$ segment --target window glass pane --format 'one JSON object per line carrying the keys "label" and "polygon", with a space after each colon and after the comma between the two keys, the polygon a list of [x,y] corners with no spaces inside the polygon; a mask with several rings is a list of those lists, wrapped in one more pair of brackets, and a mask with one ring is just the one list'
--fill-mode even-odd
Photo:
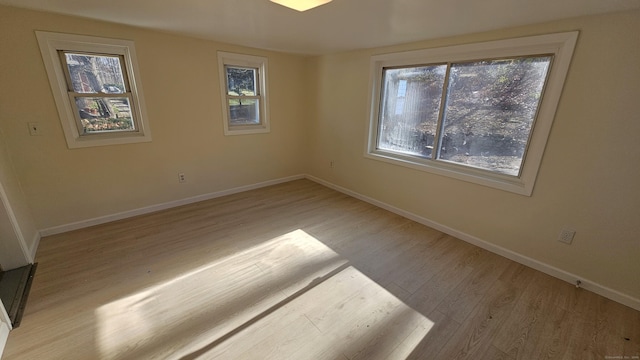
{"label": "window glass pane", "polygon": [[404,68],[391,68],[383,70],[383,87],[379,120],[379,135],[377,145],[378,149],[394,151],[424,157],[431,157],[434,142],[446,71],[446,65],[425,66]]}
{"label": "window glass pane", "polygon": [[260,124],[259,109],[259,99],[252,99],[232,98],[229,99],[230,125],[256,125]]}
{"label": "window glass pane", "polygon": [[125,86],[120,57],[116,56],[80,54],[74,53],[64,53],[71,81],[70,90],[79,93],[123,93],[128,91]]}
{"label": "window glass pane", "polygon": [[451,65],[446,101],[440,150],[437,158],[514,176],[518,176],[552,57],[537,57],[481,61]]}
{"label": "window glass pane", "polygon": [[76,97],[75,101],[82,126],[81,133],[92,133],[122,131],[136,131],[132,116],[131,105],[128,97]]}
{"label": "window glass pane", "polygon": [[227,80],[227,91],[228,95],[237,96],[257,96],[256,88],[257,78],[257,69],[253,68],[245,68],[226,66]]}

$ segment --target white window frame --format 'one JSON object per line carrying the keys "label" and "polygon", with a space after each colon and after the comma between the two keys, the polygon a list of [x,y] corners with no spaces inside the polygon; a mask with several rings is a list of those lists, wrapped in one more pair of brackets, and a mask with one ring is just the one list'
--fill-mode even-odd
{"label": "white window frame", "polygon": [[[76,148],[146,142],[151,141],[151,136],[137,62],[134,41],[79,35],[36,31],[36,35],[39,45],[68,147],[71,149]],[[88,133],[79,132],[75,105],[69,92],[64,64],[61,59],[60,52],[65,51],[120,56],[124,61],[123,77],[124,75],[129,86],[130,94],[121,96],[130,98],[130,105],[135,125],[135,131],[123,131]]]}
{"label": "white window frame", "polygon": [[[365,151],[365,157],[457,179],[523,195],[531,196],[537,175],[570,64],[578,35],[576,31],[569,32],[510,39],[396,53],[376,55],[371,58],[370,75],[370,118]],[[519,176],[512,176],[444,161],[435,160],[378,149],[377,144],[384,68],[459,62],[483,59],[533,56],[541,54],[553,54],[553,59],[536,118],[532,127]]]}
{"label": "white window frame", "polygon": [[[265,133],[270,132],[269,110],[267,84],[268,84],[268,61],[266,57],[218,51],[218,63],[220,82],[220,86],[223,115],[222,113],[224,132],[225,135],[235,135]],[[230,113],[229,102],[230,96],[227,92],[227,76],[225,66],[231,66],[253,68],[258,69],[258,83],[255,88],[259,92],[256,97],[259,101],[259,114],[260,124],[238,125],[234,125],[230,123]]]}

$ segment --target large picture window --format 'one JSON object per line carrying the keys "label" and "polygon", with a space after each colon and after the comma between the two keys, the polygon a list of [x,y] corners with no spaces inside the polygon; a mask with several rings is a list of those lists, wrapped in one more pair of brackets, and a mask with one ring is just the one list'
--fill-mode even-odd
{"label": "large picture window", "polygon": [[578,33],[566,33],[486,43],[376,56],[372,59],[372,111],[367,156],[523,194],[530,195],[562,87],[576,39]]}
{"label": "large picture window", "polygon": [[151,139],[142,98],[142,91],[135,58],[135,50],[132,41],[43,32],[36,32],[69,149],[73,148],[150,141]]}

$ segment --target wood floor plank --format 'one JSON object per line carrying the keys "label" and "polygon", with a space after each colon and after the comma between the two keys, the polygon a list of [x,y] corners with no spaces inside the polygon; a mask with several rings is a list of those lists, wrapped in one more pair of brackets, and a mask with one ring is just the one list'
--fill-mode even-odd
{"label": "wood floor plank", "polygon": [[437,311],[433,311],[427,317],[431,322],[430,326],[423,326],[419,327],[398,346],[387,359],[436,359],[438,354],[449,339],[458,329],[460,325],[454,320]]}
{"label": "wood floor plank", "polygon": [[602,359],[606,356],[640,356],[640,312],[563,282],[412,221],[307,180],[298,180],[43,238],[36,257],[39,264],[21,326],[10,333],[3,360],[146,359],[315,359]]}
{"label": "wood floor plank", "polygon": [[349,359],[358,360],[366,360],[385,359],[389,358],[404,341],[418,329],[423,329],[432,325],[431,320],[405,306],[400,306],[392,313],[386,315],[387,321],[376,331],[368,331],[358,342],[362,344],[361,348],[346,355]]}
{"label": "wood floor plank", "polygon": [[524,353],[531,359],[546,359],[551,360],[564,359],[568,351],[567,344],[569,344],[571,335],[575,330],[578,325],[571,317],[569,312],[559,307],[553,307],[548,315],[541,332],[543,336],[530,350]]}
{"label": "wood floor plank", "polygon": [[472,359],[481,358],[493,346],[491,343],[499,333],[503,325],[509,318],[515,305],[522,295],[523,291],[528,284],[527,276],[532,275],[524,270],[521,265],[510,262],[503,272],[497,275],[497,279],[486,292],[481,301],[465,319],[459,328],[438,354],[437,358],[456,359]]}
{"label": "wood floor plank", "polygon": [[496,281],[487,293],[485,297],[486,301],[478,304],[461,325],[458,330],[448,341],[441,351],[438,353],[437,358],[448,359],[474,359],[481,358],[482,354],[488,351],[491,346],[491,341],[498,332],[501,325],[505,322],[514,306],[519,296],[517,289]]}
{"label": "wood floor plank", "polygon": [[622,337],[624,341],[623,352],[623,356],[631,357],[640,355],[640,312],[624,306],[622,318],[618,319],[618,323],[623,331],[622,333]]}
{"label": "wood floor plank", "polygon": [[488,350],[480,357],[481,359],[502,360],[513,360],[516,358],[506,353],[494,346],[490,346]]}
{"label": "wood floor plank", "polygon": [[503,324],[501,329],[495,337],[492,343],[494,346],[515,359],[531,359],[532,354],[537,344],[542,344],[548,335],[544,333],[544,329],[548,314],[550,314],[556,306],[555,303],[556,292],[554,287],[549,284],[548,278],[542,274],[536,272],[530,271],[531,276],[519,299],[509,317]]}
{"label": "wood floor plank", "polygon": [[[407,238],[403,237],[403,241],[392,247],[387,246],[381,248],[367,256],[362,258],[365,260],[355,263],[358,268],[365,272],[374,280],[383,286],[395,281],[403,279],[405,273],[410,273],[414,274],[413,270],[419,268],[423,261],[417,260],[428,251],[429,246],[425,246],[421,242],[428,243],[436,239],[427,237],[417,238]],[[404,233],[405,226],[392,230],[397,233]],[[373,258],[380,259],[374,263],[369,260]]]}
{"label": "wood floor plank", "polygon": [[412,294],[422,287],[429,279],[442,271],[447,266],[447,262],[460,250],[458,246],[464,247],[466,245],[447,235],[441,233],[434,236],[434,240],[426,244],[420,244],[421,251],[416,251],[411,258],[409,266],[404,267],[402,272],[397,275],[393,281],[408,292]]}
{"label": "wood floor plank", "polygon": [[467,259],[469,255],[478,253],[475,249],[465,246],[467,245],[452,239],[449,243],[452,247],[447,247],[445,251],[451,255],[443,257],[443,264],[437,273],[427,281],[407,299],[407,303],[414,308],[424,314],[428,314],[435,310],[447,295],[452,291],[466,278],[473,272],[473,268],[468,265]]}
{"label": "wood floor plank", "polygon": [[570,336],[566,358],[579,356],[586,357],[621,357],[627,356],[632,357],[640,355],[640,348],[637,341],[637,332],[633,330],[635,326],[628,322],[634,318],[633,314],[637,313],[619,304],[612,302],[593,293],[578,289],[576,290],[581,301],[578,302],[579,306],[571,314],[577,324]]}
{"label": "wood floor plank", "polygon": [[315,359],[317,352],[304,354],[299,353],[300,348],[311,342],[314,344],[321,335],[317,328],[313,326],[309,320],[303,316],[299,316],[296,320],[278,331],[273,333],[262,341],[254,344],[251,342],[244,347],[245,351],[241,352],[236,358],[240,359],[271,360],[287,359],[294,358],[293,355],[298,353],[296,359]]}
{"label": "wood floor plank", "polygon": [[482,264],[478,266],[443,299],[436,309],[444,314],[449,316],[460,323],[464,322],[467,317],[479,303],[508,265],[510,261],[505,258],[485,251],[482,253],[483,257]]}

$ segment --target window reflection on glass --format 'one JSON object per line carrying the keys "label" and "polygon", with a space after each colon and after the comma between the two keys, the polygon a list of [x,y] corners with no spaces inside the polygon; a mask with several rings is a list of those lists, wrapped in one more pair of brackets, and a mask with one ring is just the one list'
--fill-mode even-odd
{"label": "window reflection on glass", "polygon": [[[553,56],[533,56],[510,59],[493,59],[461,63],[383,69],[383,78],[377,148],[402,154],[436,160],[441,160],[514,176],[519,175]],[[437,143],[437,152],[432,152]]]}
{"label": "window reflection on glass", "polygon": [[417,67],[384,69],[384,77],[379,137],[378,148],[423,157],[430,157],[433,149],[446,70],[446,65],[434,65]]}
{"label": "window reflection on glass", "polygon": [[94,93],[117,94],[127,92],[123,75],[120,56],[96,55],[73,53],[64,53],[65,58],[71,82],[69,90],[79,93]]}
{"label": "window reflection on glass", "polygon": [[87,97],[83,96],[74,98],[83,131],[83,133],[92,133],[122,131],[136,131],[131,112],[131,105],[128,97]]}
{"label": "window reflection on glass", "polygon": [[440,146],[439,159],[515,176],[519,174],[551,60],[551,56],[493,60],[451,64]]}
{"label": "window reflection on glass", "polygon": [[229,125],[260,125],[259,97],[259,92],[257,91],[258,75],[258,68],[251,68],[232,66],[226,66],[228,103],[229,107]]}
{"label": "window reflection on glass", "polygon": [[257,75],[257,69],[226,66],[227,78],[227,87],[228,95],[237,96],[254,96],[258,95],[256,91]]}
{"label": "window reflection on glass", "polygon": [[68,72],[67,82],[70,94],[75,103],[76,118],[80,134],[85,135],[107,132],[116,132],[137,131],[136,126],[133,118],[130,99],[125,79],[123,75],[122,60],[121,56],[117,55],[89,54],[85,53],[62,52]]}
{"label": "window reflection on glass", "polygon": [[230,125],[251,125],[260,124],[259,109],[259,99],[251,99],[233,98],[229,99]]}

